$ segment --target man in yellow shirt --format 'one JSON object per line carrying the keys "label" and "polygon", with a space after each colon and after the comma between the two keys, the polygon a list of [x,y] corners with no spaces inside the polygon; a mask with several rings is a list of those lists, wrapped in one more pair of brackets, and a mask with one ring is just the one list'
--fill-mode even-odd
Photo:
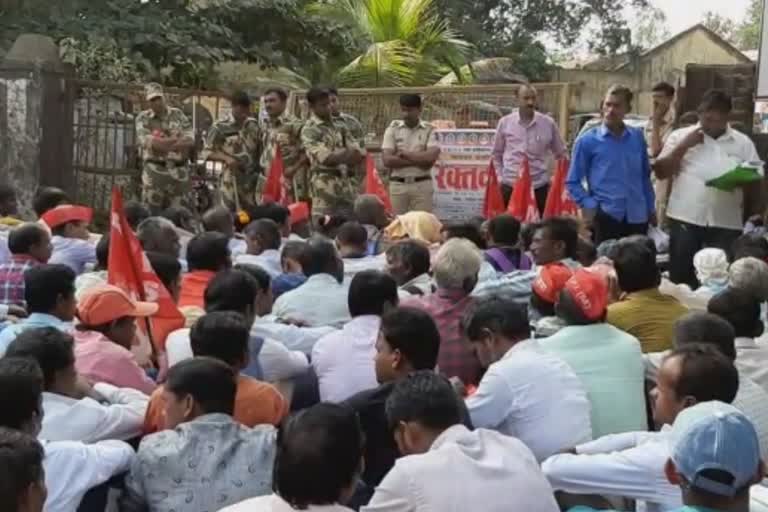
{"label": "man in yellow shirt", "polygon": [[661,293],[658,288],[660,283],[660,272],[656,264],[656,249],[651,240],[643,236],[633,236],[618,242],[611,255],[618,280],[619,286],[625,296],[619,301],[609,306],[606,322],[634,336],[639,340],[644,353],[662,351],[672,348],[673,328],[676,320],[687,313],[688,309],[675,298]]}

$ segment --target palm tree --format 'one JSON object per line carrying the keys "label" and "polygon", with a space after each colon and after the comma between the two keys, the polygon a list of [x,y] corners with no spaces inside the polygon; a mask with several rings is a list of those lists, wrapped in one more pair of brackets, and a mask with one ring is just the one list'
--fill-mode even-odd
{"label": "palm tree", "polygon": [[347,27],[353,32],[353,40],[359,41],[359,54],[337,72],[339,85],[354,87],[411,86],[432,84],[447,72],[453,70],[457,71],[466,62],[471,50],[471,45],[460,37],[436,11],[434,0],[326,0],[313,3],[309,8],[310,12]]}

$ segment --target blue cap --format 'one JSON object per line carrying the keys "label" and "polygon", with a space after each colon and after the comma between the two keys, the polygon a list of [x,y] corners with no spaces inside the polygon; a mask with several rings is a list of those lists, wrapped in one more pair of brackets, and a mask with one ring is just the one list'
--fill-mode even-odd
{"label": "blue cap", "polygon": [[[671,435],[671,447],[672,458],[678,473],[684,477],[693,489],[697,489],[721,496],[732,497],[749,484],[757,473],[760,462],[760,449],[758,436],[752,422],[733,406],[720,402],[712,401],[701,403],[683,410],[677,417],[673,425]],[[731,483],[720,482],[701,474],[707,470],[720,470],[734,477]]]}

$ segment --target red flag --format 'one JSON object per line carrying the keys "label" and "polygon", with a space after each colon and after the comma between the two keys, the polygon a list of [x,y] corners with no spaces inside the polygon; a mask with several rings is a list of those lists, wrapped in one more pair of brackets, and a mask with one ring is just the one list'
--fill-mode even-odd
{"label": "red flag", "polygon": [[561,158],[558,163],[547,198],[546,204],[543,216],[545,218],[556,216],[578,216],[578,207],[570,197],[565,186],[565,182],[570,164],[566,158]]}
{"label": "red flag", "polygon": [[488,173],[483,204],[483,214],[484,218],[489,219],[493,218],[501,214],[505,213],[506,208],[504,202],[493,160],[491,160],[488,169]]}
{"label": "red flag", "polygon": [[285,205],[287,205],[291,202],[286,189],[286,181],[284,175],[285,168],[281,150],[279,144],[275,147],[275,154],[272,160],[265,185],[262,194],[262,202],[267,203],[273,202]]}
{"label": "red flag", "polygon": [[145,335],[149,334],[155,349],[164,353],[165,340],[170,332],[183,327],[185,321],[168,291],[153,270],[136,236],[128,224],[123,207],[122,196],[118,187],[114,187],[112,193],[112,209],[110,217],[110,236],[108,266],[108,283],[121,288],[136,300],[159,303],[159,311],[150,319],[151,333],[145,333],[148,325],[144,322],[138,323]]}
{"label": "red flag", "polygon": [[387,212],[392,214],[392,206],[390,198],[374,164],[373,158],[369,152],[366,156],[366,169],[365,194],[374,195],[380,199],[384,205]]}
{"label": "red flag", "polygon": [[540,217],[531,178],[529,162],[527,156],[524,158],[521,172],[514,186],[513,193],[507,211],[521,222],[526,223],[536,222],[540,220]]}

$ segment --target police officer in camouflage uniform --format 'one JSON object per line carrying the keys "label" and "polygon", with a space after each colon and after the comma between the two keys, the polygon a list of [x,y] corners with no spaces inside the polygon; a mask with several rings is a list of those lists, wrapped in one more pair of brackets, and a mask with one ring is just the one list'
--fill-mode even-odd
{"label": "police officer in camouflage uniform", "polygon": [[189,152],[194,145],[194,133],[192,125],[186,115],[179,109],[167,106],[162,87],[154,82],[145,87],[146,99],[150,105],[149,109],[141,112],[136,119],[137,138],[142,149],[142,200],[156,214],[162,210],[171,206],[182,206],[188,208],[192,206],[189,157]]}
{"label": "police officer in camouflage uniform", "polygon": [[312,114],[301,129],[301,140],[310,162],[309,176],[313,220],[341,209],[351,209],[360,188],[360,179],[356,170],[364,158],[365,152],[358,140],[351,135],[345,124],[334,120],[331,111],[329,90],[320,88],[313,88],[308,91],[306,98]]}
{"label": "police officer in camouflage uniform", "polygon": [[337,88],[328,88],[331,100],[330,106],[332,114],[335,120],[342,122],[347,128],[354,139],[363,147],[365,147],[365,135],[363,125],[355,116],[341,111]]}
{"label": "police officer in camouflage uniform", "polygon": [[310,197],[307,171],[309,162],[301,142],[301,130],[303,123],[297,118],[286,112],[288,94],[280,88],[270,88],[265,91],[263,98],[264,106],[267,116],[262,118],[260,124],[260,164],[265,173],[268,173],[279,145],[284,166],[284,176],[289,184],[287,192],[293,200],[306,200]]}
{"label": "police officer in camouflage uniform", "polygon": [[220,190],[223,202],[230,209],[249,209],[258,204],[259,182],[263,180],[258,166],[257,157],[260,133],[257,119],[251,116],[251,100],[246,92],[235,92],[231,98],[232,111],[229,116],[214,123],[207,136],[203,155],[206,159],[223,163],[224,167],[220,180]]}

